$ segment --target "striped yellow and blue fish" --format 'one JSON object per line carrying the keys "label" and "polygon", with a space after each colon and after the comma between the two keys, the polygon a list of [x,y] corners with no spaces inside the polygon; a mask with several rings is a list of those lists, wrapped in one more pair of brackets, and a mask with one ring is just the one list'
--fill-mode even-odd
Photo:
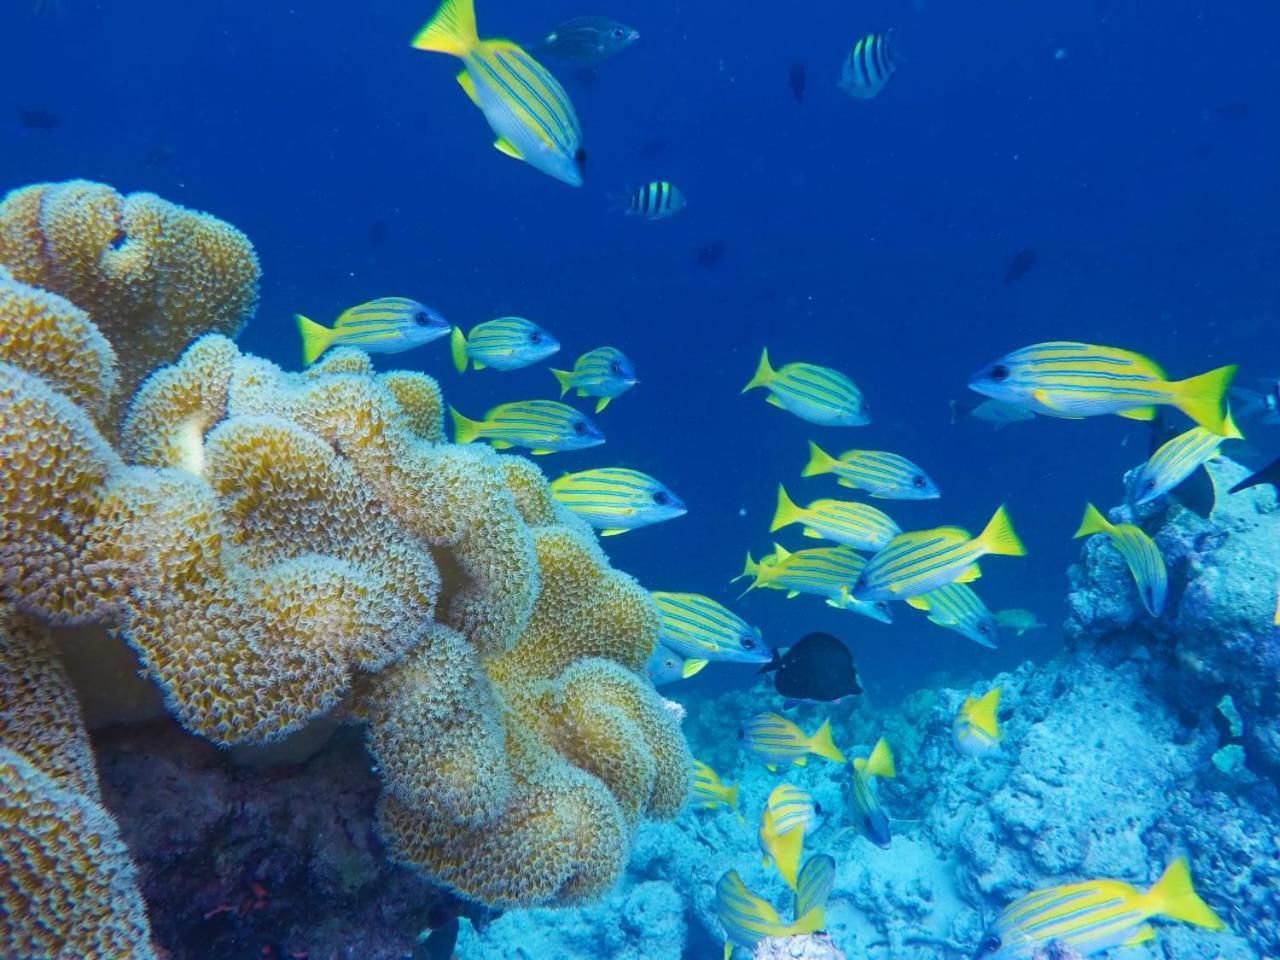
{"label": "striped yellow and blue fish", "polygon": [[536,455],[589,448],[605,442],[605,437],[598,427],[577,410],[557,401],[532,400],[502,404],[489,410],[483,421],[470,420],[450,407],[455,429],[455,442],[463,444],[484,439],[497,449],[521,447]]}
{"label": "striped yellow and blue fish", "polygon": [[550,483],[550,490],[554,498],[606,537],[679,517],[687,513],[687,507],[679,497],[659,481],[642,472],[625,468],[610,467],[565,474]]}
{"label": "striped yellow and blue fish", "polygon": [[816,443],[810,442],[810,459],[800,475],[808,477],[831,473],[836,475],[839,486],[862,490],[874,498],[902,500],[922,500],[939,498],[941,492],[931,478],[915,464],[900,455],[883,451],[849,450],[834,458],[825,453]]}
{"label": "striped yellow and blue fish", "polygon": [[873,552],[880,550],[902,531],[893,520],[880,510],[867,504],[826,499],[815,500],[802,509],[792,501],[784,487],[779,485],[777,503],[770,533],[792,524],[801,524],[806,537],[830,540],[857,550]]}
{"label": "striped yellow and blue fish", "polygon": [[994,687],[979,699],[967,694],[952,723],[953,741],[959,752],[966,756],[976,757],[997,749],[1002,739],[997,716],[1001,693],[1001,687]]}
{"label": "striped yellow and blue fish", "polygon": [[1105,534],[1125,560],[1135,581],[1143,605],[1152,616],[1159,617],[1164,609],[1168,587],[1167,569],[1161,552],[1149,535],[1136,526],[1127,523],[1113,524],[1090,503],[1086,507],[1082,521],[1074,536],[1078,538],[1098,534]]}
{"label": "striped yellow and blue fish", "polygon": [[1025,555],[1025,549],[1015,533],[1005,508],[1001,506],[978,537],[974,538],[961,527],[943,527],[901,534],[868,561],[852,591],[855,598],[862,600],[900,600],[926,593],[952,582],[969,582],[981,576],[977,561],[987,554],[1018,556]]}
{"label": "striped yellow and blue fish", "polygon": [[830,855],[818,854],[806,861],[797,878],[797,883],[794,897],[793,916],[798,918],[816,908],[825,909],[830,894],[834,886],[836,869],[835,861]]}
{"label": "striped yellow and blue fish", "polygon": [[1207,462],[1219,456],[1221,443],[1228,439],[1239,439],[1241,435],[1228,416],[1227,436],[1221,435],[1197,426],[1169,440],[1158,448],[1146,462],[1129,476],[1127,487],[1128,500],[1135,505],[1145,504],[1176,488]]}
{"label": "striped yellow and blue fish", "polygon": [[720,603],[704,595],[689,593],[655,591],[651,593],[659,614],[659,643],[686,658],[687,676],[695,673],[709,662],[768,663],[772,657],[758,629],[750,625]]}
{"label": "striped yellow and blue fish", "polygon": [[930,622],[958,633],[978,644],[993,649],[998,646],[999,631],[996,617],[970,587],[963,583],[950,583],[924,594],[908,598],[907,603],[911,606],[926,612]]}
{"label": "striped yellow and blue fish", "polygon": [[490,368],[501,371],[508,371],[526,367],[554,355],[560,348],[559,341],[538,325],[524,318],[513,316],[506,316],[483,322],[473,327],[468,337],[458,326],[453,329],[451,337],[451,352],[455,367],[460,372],[465,372],[469,362],[475,370]]}
{"label": "striped yellow and blue fish", "polygon": [[568,94],[550,72],[515,42],[499,39],[480,40],[477,31],[473,0],[444,0],[432,19],[417,34],[412,42],[416,49],[452,55],[462,60],[465,69],[456,78],[472,102],[483,112],[496,137],[494,145],[501,153],[524,161],[544,173],[575,187],[582,184],[586,155],[581,143],[581,128]]}
{"label": "striped yellow and blue fish", "polygon": [[893,622],[889,604],[876,601],[864,602],[852,596],[851,589],[868,561],[850,546],[821,547],[791,552],[775,543],[773,554],[765,557],[757,564],[748,552],[743,572],[734,581],[751,577],[752,581],[744,593],[757,588],[783,590],[789,600],[805,593],[825,598],[829,605],[861,614],[885,623]]}
{"label": "striped yellow and blue fish", "polygon": [[896,59],[891,40],[892,30],[881,33],[871,33],[857,40],[845,60],[838,87],[857,99],[872,99],[882,91],[896,71]]}
{"label": "striped yellow and blue fish", "polygon": [[1230,421],[1225,398],[1237,367],[1225,366],[1182,381],[1169,381],[1160,365],[1140,354],[1112,347],[1067,341],[1039,343],[1010,353],[977,372],[968,386],[980,394],[1021,406],[1034,413],[1063,418],[1075,418],[1111,414],[1137,420],[1153,420],[1159,406],[1174,406],[1209,431],[1227,437]]}
{"label": "striped yellow and blue fish", "polygon": [[877,846],[886,849],[891,845],[892,837],[889,819],[879,802],[873,780],[877,778],[896,778],[896,769],[892,753],[886,741],[881,737],[867,758],[855,758],[851,766],[851,783],[850,800],[854,824],[861,833]]}
{"label": "striped yellow and blue fish", "polygon": [[882,623],[889,624],[893,622],[892,606],[887,602],[882,600],[872,601],[864,601],[854,598],[849,588],[843,588],[839,597],[829,597],[824,601],[826,605],[835,609],[856,613],[865,616]]}
{"label": "striped yellow and blue fish", "polygon": [[1120,946],[1134,946],[1156,938],[1151,920],[1161,916],[1219,932],[1227,926],[1194,890],[1189,868],[1184,858],[1175,859],[1151,888],[1143,892],[1126,882],[1115,880],[1097,880],[1042,889],[1015,900],[1000,913],[984,934],[973,960],[1027,960],[1053,941],[1086,957]]}
{"label": "striped yellow and blue fish", "polygon": [[682,211],[687,205],[685,197],[675,185],[667,181],[653,181],[635,190],[627,197],[625,211],[628,215],[639,216],[651,221],[665,219]]}
{"label": "striped yellow and blue fish", "polygon": [[398,353],[434,341],[448,334],[451,324],[436,311],[412,299],[397,297],[383,297],[349,308],[338,317],[331,329],[300,314],[294,316],[302,342],[303,366],[310,366],[331,346],[353,346],[370,353]]}
{"label": "striped yellow and blue fish", "polygon": [[757,834],[758,843],[764,858],[764,867],[772,863],[790,888],[796,891],[804,840],[816,823],[820,808],[810,794],[790,784],[783,783],[775,787],[771,792],[761,813],[761,821]]}
{"label": "striped yellow and blue fish", "polygon": [[806,735],[795,723],[776,713],[766,712],[752,716],[739,732],[739,738],[747,750],[763,761],[771,771],[786,765],[806,766],[810,754],[838,763],[844,763],[844,756],[832,741],[829,721],[824,721],[812,736]]}
{"label": "striped yellow and blue fish", "polygon": [[742,390],[743,394],[755,388],[765,388],[769,394],[766,402],[790,412],[808,422],[828,426],[861,426],[870,423],[869,409],[860,390],[849,377],[833,369],[806,363],[788,363],[776,371],[771,367],[767,349],[762,353],[755,375]]}
{"label": "striped yellow and blue fish", "polygon": [[597,397],[595,412],[599,413],[607,407],[610,401],[635,386],[638,382],[633,364],[620,350],[612,347],[600,347],[587,352],[577,359],[572,371],[551,369],[561,388],[561,397],[571,390],[576,390],[579,397]]}
{"label": "striped yellow and blue fish", "polygon": [[691,798],[693,803],[705,809],[713,809],[722,806],[734,812],[738,812],[739,792],[739,784],[725,784],[713,769],[705,763],[695,759],[693,763],[693,775],[691,783]]}
{"label": "striped yellow and blue fish", "polygon": [[748,889],[736,870],[730,870],[720,878],[716,886],[715,912],[725,931],[726,937],[724,960],[728,960],[735,945],[751,951],[761,941],[771,938],[782,938],[813,933],[825,927],[825,904],[816,905],[789,924],[783,922],[771,904]]}

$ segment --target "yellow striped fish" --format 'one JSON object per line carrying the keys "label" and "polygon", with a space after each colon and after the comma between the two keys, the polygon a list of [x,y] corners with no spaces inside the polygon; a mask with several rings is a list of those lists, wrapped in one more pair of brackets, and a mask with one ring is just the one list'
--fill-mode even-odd
{"label": "yellow striped fish", "polygon": [[529,366],[555,354],[560,348],[560,343],[542,327],[522,317],[507,316],[483,322],[473,327],[468,337],[458,326],[453,329],[451,339],[451,352],[455,367],[460,373],[466,371],[469,361],[475,370],[490,368],[501,371],[509,371]]}
{"label": "yellow striped fish", "polygon": [[413,46],[420,50],[442,53],[460,58],[465,65],[457,80],[474,104],[483,112],[496,136],[494,147],[506,155],[527,162],[536,169],[573,186],[581,186],[586,157],[577,116],[565,90],[549,71],[517,44],[501,39],[480,40],[477,31],[473,0],[444,0],[434,16],[413,39]]}
{"label": "yellow striped fish", "polygon": [[977,559],[988,554],[1022,556],[1026,551],[1010,523],[1005,507],[1000,506],[978,538],[973,538],[961,527],[944,527],[901,534],[867,563],[852,591],[854,598],[862,600],[902,600],[925,593],[952,582],[968,582],[980,577]]}
{"label": "yellow striped fish", "polygon": [[610,401],[639,383],[632,363],[621,351],[611,347],[601,347],[590,351],[578,358],[572,371],[551,369],[561,388],[561,398],[572,389],[576,389],[578,397],[598,397],[595,410],[598,414],[607,407]]}
{"label": "yellow striped fish", "polygon": [[554,498],[605,536],[617,535],[633,529],[679,517],[688,512],[685,503],[657,479],[638,471],[617,467],[597,469],[566,474],[551,482],[550,489]]}
{"label": "yellow striped fish", "polygon": [[790,924],[783,923],[772,905],[748,889],[736,870],[730,870],[720,878],[716,886],[715,911],[725,931],[726,937],[724,960],[729,960],[734,945],[750,950],[763,940],[809,934],[822,929],[826,922],[824,906],[816,906]]}
{"label": "yellow striped fish", "polygon": [[858,99],[872,99],[882,91],[896,71],[896,60],[890,39],[892,30],[881,33],[868,34],[856,41],[845,61],[838,86],[848,94]]}
{"label": "yellow striped fish", "polygon": [[833,743],[829,721],[824,721],[811,737],[806,735],[795,723],[776,713],[768,712],[754,715],[738,733],[745,748],[763,761],[771,771],[782,765],[806,766],[808,755],[812,754],[839,763],[844,763],[845,757]]}
{"label": "yellow striped fish", "polygon": [[892,613],[888,604],[880,601],[865,602],[851,596],[851,588],[868,561],[851,547],[842,545],[790,552],[775,543],[774,552],[757,563],[748,552],[743,572],[731,582],[749,578],[753,580],[744,592],[764,588],[784,591],[789,600],[805,593],[823,597],[829,606],[858,613],[884,623],[892,623]]}
{"label": "yellow striped fish", "polygon": [[744,393],[757,388],[766,388],[769,394],[766,402],[790,412],[808,422],[829,426],[860,426],[870,423],[869,410],[861,392],[851,379],[836,370],[807,363],[788,363],[776,371],[770,366],[767,348],[762,353],[755,375],[740,392]]}
{"label": "yellow striped fish", "polygon": [[840,486],[866,491],[870,496],[883,499],[910,500],[936,499],[941,495],[938,487],[924,471],[902,456],[884,451],[850,450],[842,453],[838,459],[832,457],[810,442],[810,459],[801,474],[804,478],[834,472]]}
{"label": "yellow striped fish", "polygon": [[455,431],[455,443],[464,444],[483,439],[499,450],[517,447],[527,448],[532,454],[539,455],[560,451],[579,450],[605,443],[605,437],[598,427],[577,410],[557,401],[534,400],[502,404],[489,410],[483,421],[470,420],[451,407]]}
{"label": "yellow striped fish", "polygon": [[980,698],[967,695],[953,722],[953,740],[959,752],[967,756],[976,757],[998,748],[1002,738],[997,717],[1001,691],[1001,687],[995,687]]}
{"label": "yellow striped fish", "polygon": [[1222,443],[1228,439],[1238,439],[1242,436],[1228,415],[1227,432],[1225,436],[1197,426],[1171,439],[1159,447],[1145,463],[1129,476],[1127,493],[1129,501],[1135,505],[1145,504],[1174,489],[1208,461],[1218,457]]}
{"label": "yellow striped fish", "polygon": [[1156,883],[1145,892],[1119,880],[1098,880],[1049,888],[1027,894],[1006,907],[987,930],[974,956],[975,960],[1024,960],[1054,940],[1086,957],[1119,946],[1134,946],[1154,939],[1155,931],[1149,920],[1161,916],[1217,931],[1226,929],[1226,925],[1195,891],[1186,859],[1175,859]]}
{"label": "yellow striped fish", "polygon": [[659,643],[687,659],[685,667],[688,676],[694,674],[710,661],[753,663],[767,663],[772,658],[759,630],[751,626],[727,608],[710,598],[699,594],[655,591],[651,594],[658,609],[660,624]]}
{"label": "yellow striped fish", "polygon": [[891,845],[892,835],[889,820],[878,800],[873,782],[875,778],[896,778],[896,770],[892,753],[886,741],[882,737],[876,744],[868,758],[855,758],[852,764],[850,800],[856,827],[870,840],[880,848],[886,849]]}
{"label": "yellow striped fish", "polygon": [[695,759],[693,763],[693,774],[691,790],[692,801],[705,809],[713,809],[720,805],[736,812],[738,810],[739,784],[725,784],[711,767],[705,763]]}
{"label": "yellow striped fish", "polygon": [[330,329],[299,314],[294,316],[302,342],[304,366],[310,366],[331,346],[353,346],[370,353],[398,353],[446,336],[452,325],[439,313],[412,299],[386,296],[346,309]]}
{"label": "yellow striped fish", "polygon": [[764,858],[763,864],[766,868],[772,863],[793,892],[798,889],[797,881],[805,837],[816,820],[819,810],[811,795],[796,787],[786,783],[777,785],[770,794],[761,815],[761,822],[757,834],[758,843]]}
{"label": "yellow striped fish", "polygon": [[927,593],[906,599],[909,606],[927,612],[929,621],[946,629],[950,629],[983,646],[994,649],[998,646],[999,632],[996,617],[969,586],[963,583],[950,583]]}
{"label": "yellow striped fish", "polygon": [[778,489],[777,507],[769,532],[773,532],[792,524],[802,524],[804,536],[819,539],[824,538],[855,549],[874,552],[883,548],[895,536],[902,532],[895,522],[880,510],[867,504],[826,499],[814,500],[806,508],[797,507],[781,484]]}
{"label": "yellow striped fish", "polygon": [[1111,414],[1137,420],[1154,420],[1159,405],[1176,407],[1202,427],[1223,436],[1228,436],[1227,391],[1237,367],[1225,366],[1183,381],[1169,381],[1157,363],[1140,354],[1112,347],[1065,341],[1040,343],[1010,353],[975,374],[968,385],[976,392],[1048,416],[1075,418]]}
{"label": "yellow striped fish", "polygon": [[1105,534],[1124,558],[1136,583],[1140,597],[1147,611],[1154,617],[1159,617],[1163,610],[1167,595],[1167,569],[1162,555],[1151,537],[1135,525],[1124,523],[1114,524],[1099,512],[1093,504],[1087,503],[1081,524],[1073,537],[1079,538],[1096,534]]}
{"label": "yellow striped fish", "polygon": [[798,918],[816,908],[824,910],[835,881],[835,873],[836,865],[834,859],[828,855],[820,854],[809,859],[799,873],[794,899],[793,916]]}

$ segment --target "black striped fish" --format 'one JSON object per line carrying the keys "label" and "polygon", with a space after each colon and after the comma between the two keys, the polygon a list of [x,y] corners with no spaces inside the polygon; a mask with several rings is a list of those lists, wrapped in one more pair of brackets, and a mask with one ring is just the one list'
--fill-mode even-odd
{"label": "black striped fish", "polygon": [[1168,585],[1166,565],[1159,549],[1149,535],[1135,525],[1124,523],[1114,524],[1099,512],[1093,504],[1087,503],[1082,521],[1074,536],[1079,538],[1096,534],[1106,534],[1126,562],[1136,583],[1140,597],[1147,611],[1154,617],[1160,617],[1166,601]]}
{"label": "black striped fish", "polygon": [[842,90],[857,99],[872,99],[882,91],[896,71],[896,61],[890,38],[892,34],[891,30],[884,33],[871,33],[856,41],[845,61],[839,85]]}
{"label": "black striped fish", "polygon": [[564,475],[551,482],[550,489],[554,498],[605,536],[620,534],[636,528],[682,516],[688,511],[683,501],[658,480],[641,472],[625,468],[600,468]]}
{"label": "black striped fish", "polygon": [[331,346],[355,346],[369,353],[398,353],[440,338],[448,333],[451,325],[437,312],[412,299],[397,297],[383,297],[349,308],[338,317],[331,329],[298,314],[295,319],[302,342],[304,367],[312,364]]}
{"label": "black striped fish", "polygon": [[585,156],[578,119],[566,91],[550,73],[518,44],[501,39],[479,40],[472,0],[444,0],[436,13],[412,41],[415,48],[459,57],[465,65],[457,79],[470,99],[483,112],[497,138],[494,148],[572,186],[582,185]]}
{"label": "black striped fish", "polygon": [[770,527],[770,533],[795,523],[802,524],[804,536],[819,539],[827,539],[854,549],[874,552],[883,548],[895,536],[902,532],[894,521],[875,507],[866,504],[825,499],[817,500],[802,508],[795,504],[788,495],[784,487],[779,485],[776,512]]}
{"label": "black striped fish", "polygon": [[1219,449],[1224,440],[1242,437],[1228,416],[1227,437],[1197,426],[1171,439],[1159,447],[1146,462],[1129,477],[1127,493],[1130,503],[1139,505],[1147,503],[1177,487],[1205,463],[1219,455]]}
{"label": "black striped fish", "polygon": [[472,328],[469,336],[464,334],[459,326],[454,328],[451,337],[451,351],[456,370],[465,372],[469,361],[476,370],[488,368],[503,371],[519,369],[536,363],[558,352],[560,344],[553,336],[536,324],[524,318],[513,316],[506,316],[483,322]]}
{"label": "black striped fish", "polygon": [[503,404],[489,410],[483,421],[470,420],[451,407],[456,443],[463,444],[484,439],[497,449],[517,447],[527,448],[532,454],[539,455],[553,452],[583,449],[605,443],[605,437],[598,427],[577,410],[557,401],[533,400]]}
{"label": "black striped fish", "polygon": [[685,208],[686,201],[681,191],[674,185],[667,181],[655,181],[644,185],[631,193],[627,200],[625,211],[628,215],[641,216],[649,220],[659,220],[672,216]]}
{"label": "black striped fish", "polygon": [[1154,917],[1166,917],[1213,930],[1226,930],[1226,925],[1195,891],[1186,860],[1178,857],[1150,889],[1142,892],[1128,883],[1116,880],[1098,880],[1037,890],[1014,901],[1000,913],[985,934],[974,956],[975,960],[1025,960],[1055,942],[1085,958],[1121,945],[1136,945],[1155,939],[1155,931],[1149,922]]}
{"label": "black striped fish", "polygon": [[1180,381],[1170,381],[1161,367],[1144,355],[1117,348],[1070,341],[1044,342],[1017,350],[986,366],[970,379],[970,389],[989,397],[1021,406],[1034,413],[1069,419],[1111,414],[1142,421],[1155,420],[1158,405],[1168,405],[1179,409],[1199,425],[1222,436],[1229,436],[1226,393],[1237,368],[1232,364]]}
{"label": "black striped fish", "polygon": [[836,370],[812,364],[795,362],[786,364],[776,371],[771,367],[767,349],[762,352],[755,375],[743,389],[742,393],[758,388],[764,388],[769,392],[766,402],[790,412],[808,422],[826,426],[861,426],[870,423],[869,410],[860,390],[850,378]]}
{"label": "black striped fish", "polygon": [[938,487],[926,473],[912,462],[897,454],[883,451],[861,450],[847,450],[838,459],[826,454],[816,443],[810,442],[810,459],[800,475],[807,477],[830,473],[836,474],[838,484],[845,487],[864,490],[872,497],[884,499],[909,500],[937,499],[940,495]]}

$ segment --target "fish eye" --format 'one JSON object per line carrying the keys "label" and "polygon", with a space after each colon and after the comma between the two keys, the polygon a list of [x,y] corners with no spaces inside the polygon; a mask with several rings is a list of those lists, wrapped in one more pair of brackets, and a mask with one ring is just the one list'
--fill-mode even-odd
{"label": "fish eye", "polygon": [[913,486],[918,489],[921,489],[925,487],[926,483],[924,476],[918,474],[913,477],[912,482]]}
{"label": "fish eye", "polygon": [[581,421],[576,421],[573,426],[573,430],[576,435],[581,436],[585,435],[587,432],[587,428],[585,422]]}
{"label": "fish eye", "polygon": [[664,491],[658,491],[654,493],[652,498],[654,502],[659,505],[667,505],[670,501],[669,495]]}
{"label": "fish eye", "polygon": [[617,361],[613,361],[610,365],[610,373],[616,376],[621,375],[621,364]]}
{"label": "fish eye", "polygon": [[1010,372],[1009,368],[1003,364],[997,364],[991,368],[989,375],[991,380],[997,382],[1001,382],[1009,378]]}
{"label": "fish eye", "polygon": [[1144,489],[1149,490],[1154,489],[1156,485],[1156,482],[1154,478],[1148,478],[1144,484]]}
{"label": "fish eye", "polygon": [[878,601],[875,605],[878,610],[883,613],[888,614],[889,612],[889,604],[885,601]]}
{"label": "fish eye", "polygon": [[751,650],[755,648],[756,644],[755,638],[749,635],[745,635],[740,639],[741,647],[746,650]]}
{"label": "fish eye", "polygon": [[620,28],[616,28],[612,31],[612,35],[614,39],[621,39],[625,36],[624,31]]}
{"label": "fish eye", "polygon": [[537,344],[542,341],[542,335],[539,331],[534,331],[529,334],[529,339],[531,343]]}
{"label": "fish eye", "polygon": [[998,951],[1002,945],[1002,941],[1000,937],[996,935],[990,935],[983,940],[978,951],[979,956],[987,954],[992,954]]}
{"label": "fish eye", "polygon": [[418,311],[413,316],[414,323],[420,326],[428,326],[430,323],[430,316],[424,311]]}
{"label": "fish eye", "polygon": [[579,170],[584,170],[587,158],[586,149],[581,147],[574,153],[574,161]]}
{"label": "fish eye", "polygon": [[980,633],[985,634],[990,633],[990,628],[988,624],[984,622],[978,624],[977,628]]}

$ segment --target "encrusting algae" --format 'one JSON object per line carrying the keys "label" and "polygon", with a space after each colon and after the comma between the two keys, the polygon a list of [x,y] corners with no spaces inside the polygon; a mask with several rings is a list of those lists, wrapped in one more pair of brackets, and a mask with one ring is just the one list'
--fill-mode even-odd
{"label": "encrusting algae", "polygon": [[[364,353],[340,348],[297,375],[239,351],[226,336],[245,321],[256,299],[257,265],[250,246],[232,228],[145,195],[123,198],[105,186],[78,182],[17,190],[0,205],[0,334],[0,630],[0,692],[38,680],[64,692],[60,698],[17,696],[0,706],[0,805],[16,839],[2,847],[6,869],[31,854],[13,844],[63,836],[46,825],[92,823],[103,839],[85,857],[65,848],[38,852],[86,890],[131,893],[56,901],[31,882],[4,885],[0,955],[21,955],[38,935],[79,955],[95,955],[86,929],[125,945],[97,955],[150,957],[149,934],[128,856],[98,798],[88,741],[47,627],[96,626],[100,648],[125,641],[182,726],[222,746],[272,743],[325,716],[363,723],[384,787],[379,816],[390,855],[467,898],[495,907],[570,904],[603,894],[617,879],[639,820],[674,816],[687,795],[690,759],[680,730],[642,672],[658,636],[658,612],[646,591],[612,568],[587,527],[555,503],[539,470],[524,459],[443,443],[443,401],[435,381],[417,372],[376,374]],[[141,381],[118,426],[112,415]]]}

